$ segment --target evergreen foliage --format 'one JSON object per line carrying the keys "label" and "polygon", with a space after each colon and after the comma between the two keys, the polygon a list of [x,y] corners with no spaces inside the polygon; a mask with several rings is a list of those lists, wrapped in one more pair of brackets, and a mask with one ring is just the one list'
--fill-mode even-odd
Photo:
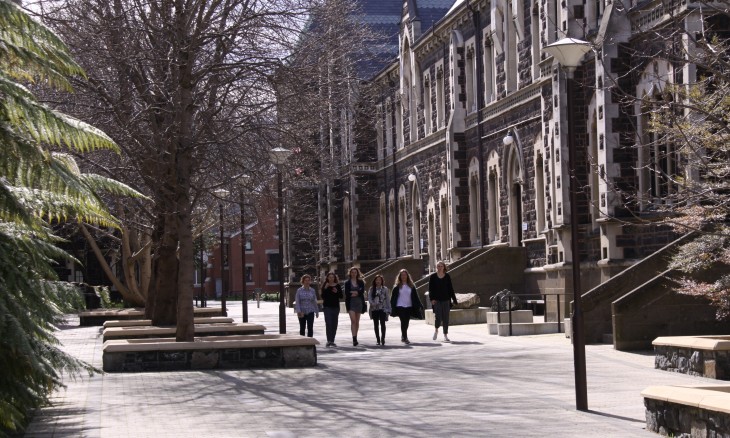
{"label": "evergreen foliage", "polygon": [[61,351],[54,333],[64,314],[84,303],[74,285],[59,281],[53,267],[56,262],[72,257],[54,245],[61,239],[53,235],[50,224],[57,221],[83,221],[106,226],[116,226],[117,221],[105,208],[97,193],[105,191],[115,194],[132,195],[137,194],[127,186],[99,176],[82,174],[71,157],[61,151],[85,152],[99,149],[118,150],[113,141],[99,130],[50,108],[37,101],[31,91],[21,83],[47,86],[62,90],[70,90],[69,76],[84,75],[82,70],[70,57],[66,46],[53,32],[31,18],[10,0],[0,0],[0,173],[0,371],[0,436],[21,428],[32,410],[44,404],[53,390],[62,385],[61,374],[78,375],[82,371],[94,372],[92,367]]}

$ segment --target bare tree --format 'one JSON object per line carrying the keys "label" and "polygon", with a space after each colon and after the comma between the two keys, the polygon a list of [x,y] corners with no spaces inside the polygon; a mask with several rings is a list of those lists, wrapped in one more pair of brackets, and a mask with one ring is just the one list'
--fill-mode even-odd
{"label": "bare tree", "polygon": [[[106,129],[124,151],[122,161],[98,154],[90,164],[102,172],[117,176],[150,197],[154,203],[118,206],[128,226],[123,245],[127,267],[149,252],[151,263],[148,280],[142,280],[140,295],[145,299],[147,316],[156,324],[178,324],[177,340],[191,340],[194,334],[192,304],[194,222],[205,223],[204,214],[194,219],[199,211],[210,211],[210,189],[233,184],[245,172],[255,181],[264,181],[270,169],[266,152],[277,138],[274,112],[275,100],[269,78],[281,63],[280,58],[289,53],[306,17],[307,3],[297,0],[235,0],[193,1],[89,0],[43,1],[31,6],[62,35],[89,76],[89,82],[76,84],[82,97],[62,105],[69,111]],[[129,270],[127,288],[134,274]],[[145,283],[150,289],[144,297]]]}

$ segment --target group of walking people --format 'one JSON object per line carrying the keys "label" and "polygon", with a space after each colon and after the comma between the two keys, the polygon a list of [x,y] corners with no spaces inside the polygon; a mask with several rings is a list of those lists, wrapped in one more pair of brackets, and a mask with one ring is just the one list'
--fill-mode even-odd
{"label": "group of walking people", "polygon": [[[385,345],[386,337],[386,323],[391,316],[400,318],[401,342],[409,345],[408,330],[411,319],[424,319],[424,306],[419,297],[414,283],[407,269],[401,269],[395,280],[393,287],[389,290],[382,275],[376,274],[367,290],[360,269],[354,266],[348,272],[348,277],[343,286],[334,272],[329,272],[322,283],[320,291],[325,322],[327,342],[326,347],[337,347],[335,341],[338,325],[340,309],[340,302],[344,300],[346,309],[349,315],[353,346],[359,346],[358,335],[361,315],[368,312],[373,322],[373,327],[377,346]],[[437,270],[429,278],[428,291],[435,317],[435,329],[432,340],[438,340],[439,328],[443,327],[443,341],[448,343],[449,310],[457,301],[451,280],[444,262],[439,261],[436,266]],[[295,310],[299,319],[301,335],[313,336],[313,323],[320,310],[317,293],[311,285],[312,277],[306,274],[301,277],[301,286],[295,293]]]}

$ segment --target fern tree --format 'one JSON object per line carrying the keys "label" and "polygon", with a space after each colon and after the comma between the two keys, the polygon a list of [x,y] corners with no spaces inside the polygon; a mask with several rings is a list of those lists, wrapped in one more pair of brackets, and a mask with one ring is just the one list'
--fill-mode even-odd
{"label": "fern tree", "polygon": [[107,226],[116,226],[116,220],[107,211],[97,193],[104,191],[122,194],[133,194],[130,189],[106,178],[81,173],[66,151],[116,150],[114,142],[99,130],[40,104],[29,89],[20,84],[37,84],[64,90],[71,89],[67,77],[84,74],[81,68],[70,58],[66,47],[54,33],[29,17],[10,0],[0,0],[0,169],[0,371],[0,436],[22,427],[32,409],[44,404],[51,392],[61,384],[61,375],[94,371],[90,366],[64,353],[60,348],[54,332],[63,315],[80,303],[80,294],[69,284],[58,280],[53,269],[54,263],[71,257],[55,245],[59,239],[52,234],[51,223],[63,221],[82,221]]}

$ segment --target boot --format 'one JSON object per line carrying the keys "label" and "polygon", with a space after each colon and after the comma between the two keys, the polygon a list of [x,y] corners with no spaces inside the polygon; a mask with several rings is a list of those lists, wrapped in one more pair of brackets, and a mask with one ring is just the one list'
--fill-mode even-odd
{"label": "boot", "polygon": [[353,346],[358,346],[357,336],[353,336]]}

